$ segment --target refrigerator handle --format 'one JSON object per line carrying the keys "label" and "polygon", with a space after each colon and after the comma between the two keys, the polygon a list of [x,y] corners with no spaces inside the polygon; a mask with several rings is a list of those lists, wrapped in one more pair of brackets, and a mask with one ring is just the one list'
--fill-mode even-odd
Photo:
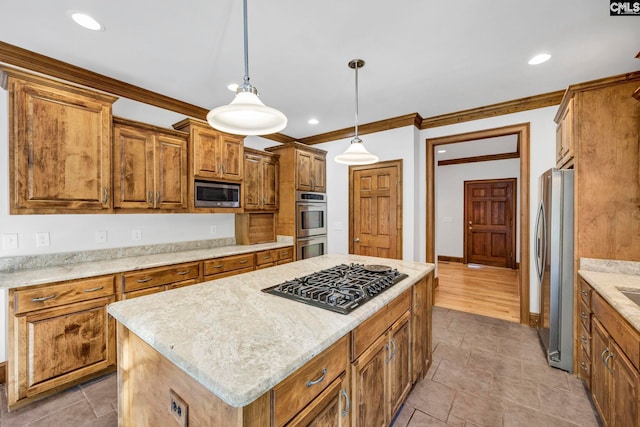
{"label": "refrigerator handle", "polygon": [[544,213],[544,208],[542,200],[539,205],[537,213],[535,231],[535,235],[534,233],[536,239],[535,243],[536,259],[536,268],[537,276],[540,281],[542,280],[544,264],[545,260],[544,258],[546,255],[546,243],[544,250],[542,247],[543,242],[541,240],[541,235],[544,240],[545,234],[540,235],[540,228],[542,225],[542,231],[546,232]]}

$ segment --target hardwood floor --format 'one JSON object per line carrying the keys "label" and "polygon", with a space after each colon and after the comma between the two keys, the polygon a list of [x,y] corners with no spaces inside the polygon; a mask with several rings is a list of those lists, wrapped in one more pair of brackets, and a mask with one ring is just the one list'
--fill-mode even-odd
{"label": "hardwood floor", "polygon": [[518,280],[518,270],[486,266],[475,264],[465,264],[453,262],[438,261],[438,277],[439,284],[435,291],[434,305],[445,308],[516,322],[520,321],[520,304]]}

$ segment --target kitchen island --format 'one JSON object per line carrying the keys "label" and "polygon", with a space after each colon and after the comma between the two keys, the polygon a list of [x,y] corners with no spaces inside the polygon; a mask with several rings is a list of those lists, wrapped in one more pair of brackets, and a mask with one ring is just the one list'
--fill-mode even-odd
{"label": "kitchen island", "polygon": [[[119,422],[121,426],[162,425],[200,425],[223,426],[277,425],[324,415],[309,404],[311,400],[333,401],[331,396],[323,396],[339,384],[335,400],[343,419],[340,425],[361,424],[349,406],[404,398],[419,375],[424,375],[430,361],[431,264],[349,255],[326,255],[297,262],[112,304],[107,311],[118,321]],[[345,315],[262,292],[263,288],[341,264],[385,264],[407,275],[405,279]],[[399,406],[397,402],[382,414],[370,413],[389,424]],[[299,375],[309,375],[300,390],[295,383]],[[369,397],[372,392],[382,396]]]}

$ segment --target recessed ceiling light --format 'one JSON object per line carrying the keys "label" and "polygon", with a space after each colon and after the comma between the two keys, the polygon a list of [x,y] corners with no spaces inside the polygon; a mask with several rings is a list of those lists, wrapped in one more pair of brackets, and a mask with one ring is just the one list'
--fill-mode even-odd
{"label": "recessed ceiling light", "polygon": [[445,153],[448,151],[444,149],[440,149],[436,151],[438,152],[436,153],[443,154],[441,153]]}
{"label": "recessed ceiling light", "polygon": [[227,87],[229,90],[235,93],[239,85],[235,83],[232,83],[227,86]]}
{"label": "recessed ceiling light", "polygon": [[316,118],[312,118],[308,120],[308,123],[312,125],[317,125],[319,122]]}
{"label": "recessed ceiling light", "polygon": [[104,31],[104,26],[101,24],[94,18],[87,14],[83,12],[77,11],[69,11],[71,18],[79,25],[87,29],[94,31]]}
{"label": "recessed ceiling light", "polygon": [[528,62],[529,65],[537,65],[543,63],[547,61],[551,58],[551,54],[542,53],[544,54],[539,54],[531,58]]}

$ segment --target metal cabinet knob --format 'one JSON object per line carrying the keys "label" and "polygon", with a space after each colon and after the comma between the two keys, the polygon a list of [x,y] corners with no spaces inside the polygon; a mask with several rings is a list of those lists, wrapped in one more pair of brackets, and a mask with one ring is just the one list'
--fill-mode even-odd
{"label": "metal cabinet knob", "polygon": [[360,238],[356,238],[358,237],[354,238],[354,242],[358,243],[359,241],[360,243]]}

